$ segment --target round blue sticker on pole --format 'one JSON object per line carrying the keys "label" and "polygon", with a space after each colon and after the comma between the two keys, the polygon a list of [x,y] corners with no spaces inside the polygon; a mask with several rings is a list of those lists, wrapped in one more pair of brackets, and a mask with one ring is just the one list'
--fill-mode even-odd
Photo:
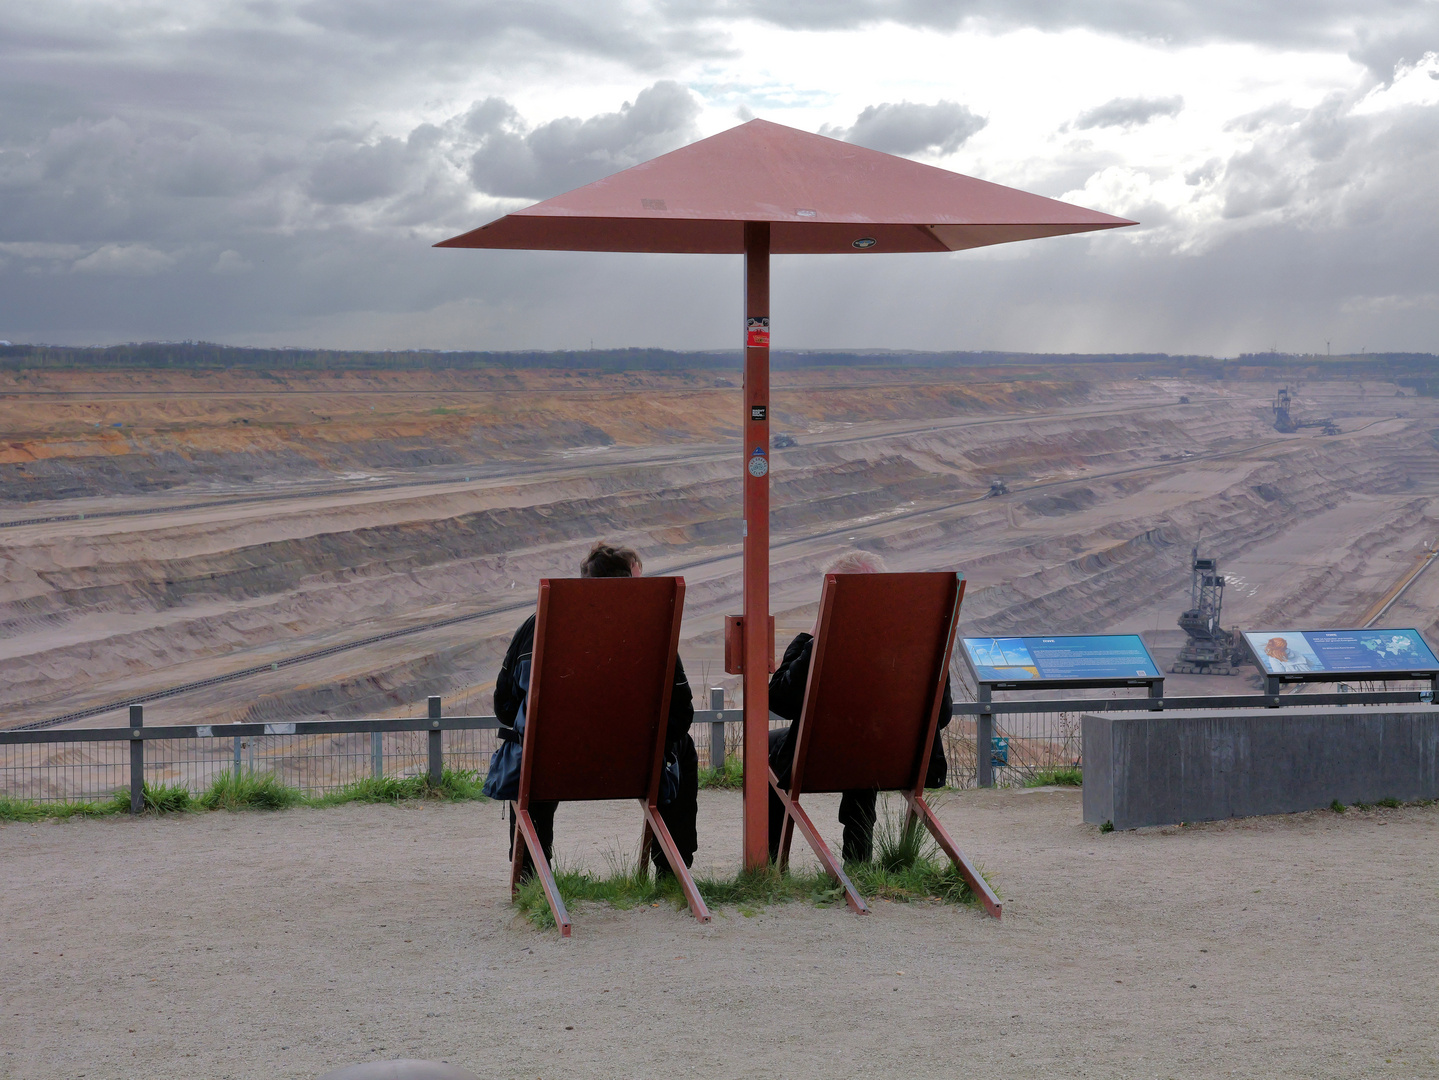
{"label": "round blue sticker on pole", "polygon": [[757,478],[765,476],[768,471],[768,464],[763,447],[757,446],[748,463],[748,471],[752,476]]}

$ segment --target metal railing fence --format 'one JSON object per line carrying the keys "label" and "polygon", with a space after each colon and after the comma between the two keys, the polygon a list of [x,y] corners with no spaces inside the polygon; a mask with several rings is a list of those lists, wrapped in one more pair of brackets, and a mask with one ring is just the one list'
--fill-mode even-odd
{"label": "metal railing fence", "polygon": [[[23,730],[0,730],[0,798],[44,803],[97,801],[128,790],[133,811],[143,808],[143,786],[182,786],[197,795],[222,774],[269,774],[311,796],[333,791],[368,777],[427,777],[438,785],[446,768],[483,776],[496,745],[497,717],[485,715],[444,716],[440,697],[429,697],[426,717],[200,725],[145,726],[142,706],[130,706],[130,724],[124,727]],[[1050,770],[1082,766],[1080,722],[1084,713],[1142,710],[1326,707],[1373,704],[1417,704],[1431,702],[1428,690],[1365,693],[1148,698],[1109,698],[959,702],[942,737],[951,787],[1019,785]],[[708,709],[696,711],[693,730],[701,768],[721,767],[740,752],[741,710],[724,706],[723,692],[712,689]],[[786,722],[772,715],[772,726]]]}

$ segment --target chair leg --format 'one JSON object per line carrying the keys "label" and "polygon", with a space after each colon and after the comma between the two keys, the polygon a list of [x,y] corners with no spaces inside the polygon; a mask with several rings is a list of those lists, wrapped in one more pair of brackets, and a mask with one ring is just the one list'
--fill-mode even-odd
{"label": "chair leg", "polygon": [[1002,904],[987,882],[954,842],[922,796],[907,792],[905,796],[910,806],[910,819],[918,815],[942,850],[958,868],[961,876],[979,899],[986,912],[999,920],[1002,916]]}
{"label": "chair leg", "polygon": [[[782,821],[780,840],[777,853],[776,866],[780,873],[787,872],[793,836],[794,822],[787,810]],[[783,792],[773,768],[769,772],[769,782],[772,789],[777,792]]]}
{"label": "chair leg", "polygon": [[[561,936],[567,938],[571,936],[571,924],[551,869],[540,842],[528,809],[516,807],[517,829],[522,837],[530,855]],[[517,885],[521,862],[517,844],[516,856],[511,880]]]}
{"label": "chair leg", "polygon": [[692,913],[700,923],[709,923],[712,917],[695,884],[691,874],[676,846],[656,807],[649,804],[647,800],[641,800],[646,824],[646,832],[654,838],[680,884]]}
{"label": "chair leg", "polygon": [[637,866],[637,876],[642,877],[647,876],[650,864],[652,845],[654,841],[654,834],[647,818],[646,818],[642,835]]}
{"label": "chair leg", "polygon": [[829,848],[800,804],[772,780],[772,787],[779,796],[786,809],[786,824],[792,823],[803,834],[828,874],[838,882],[844,890],[847,903],[856,913],[865,914],[871,913],[863,898],[845,873],[842,865]]}
{"label": "chair leg", "polygon": [[777,867],[781,873],[786,872],[788,868],[794,830],[794,822],[790,815],[786,813],[782,826],[778,856]]}
{"label": "chair leg", "polygon": [[[527,845],[524,841],[523,835],[516,825],[516,834],[512,838],[512,862],[510,878],[511,897],[513,901],[517,893],[522,875],[524,853],[527,849]],[[517,821],[519,816],[517,805],[511,801],[510,808]]]}

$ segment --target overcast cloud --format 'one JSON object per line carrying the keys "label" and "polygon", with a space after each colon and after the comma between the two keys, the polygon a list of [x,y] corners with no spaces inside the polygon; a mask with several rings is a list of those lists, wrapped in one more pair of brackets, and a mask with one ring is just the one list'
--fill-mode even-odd
{"label": "overcast cloud", "polygon": [[1073,128],[1081,130],[1102,127],[1132,127],[1144,124],[1156,118],[1177,116],[1183,110],[1183,98],[1178,96],[1163,98],[1150,98],[1138,97],[1116,98],[1080,113],[1073,123]]}
{"label": "overcast cloud", "polygon": [[392,347],[510,348],[642,345],[705,349],[736,344],[737,259],[432,250],[432,242],[757,116],[1141,220],[1140,229],[933,257],[777,259],[773,332],[779,346],[1207,351],[1264,349],[1439,349],[1439,3],[1396,0],[1278,4],[1050,0],[793,0],[557,0],[553,2],[153,0],[149,3],[0,0],[0,339],[64,342],[202,338],[240,343]]}
{"label": "overcast cloud", "polygon": [[821,128],[822,133],[890,154],[903,155],[935,154],[943,156],[953,154],[966,140],[984,127],[988,121],[956,102],[942,100],[933,105],[905,102],[874,105],[865,108],[849,129]]}

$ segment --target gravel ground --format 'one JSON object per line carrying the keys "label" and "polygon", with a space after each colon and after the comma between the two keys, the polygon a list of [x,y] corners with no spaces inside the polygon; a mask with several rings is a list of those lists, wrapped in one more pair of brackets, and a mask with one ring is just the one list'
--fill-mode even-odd
{"label": "gravel ground", "polygon": [[[1007,904],[1002,923],[969,909],[878,903],[872,917],[790,903],[747,916],[728,908],[706,928],[666,906],[625,912],[582,906],[571,942],[532,929],[506,902],[503,822],[495,804],[391,806],[0,825],[0,1076],[19,1078],[311,1078],[343,1064],[378,1058],[425,1057],[453,1061],[486,1078],[865,1076],[1433,1077],[1439,1070],[1439,806],[1301,815],[1104,835],[1081,823],[1077,791],[951,794],[942,810],[958,840],[990,871]],[[629,805],[562,806],[558,844],[568,860],[603,866],[606,853],[633,846],[639,817]],[[703,792],[701,865],[730,870],[738,859],[738,795]],[[819,819],[833,823],[833,808],[816,799]]]}

